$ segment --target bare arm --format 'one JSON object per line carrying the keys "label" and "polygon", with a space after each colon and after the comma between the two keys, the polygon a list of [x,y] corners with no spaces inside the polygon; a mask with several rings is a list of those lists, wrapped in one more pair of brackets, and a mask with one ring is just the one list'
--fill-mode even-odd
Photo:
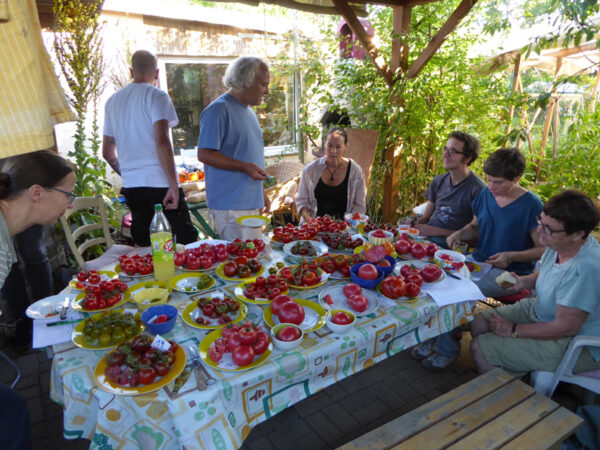
{"label": "bare arm", "polygon": [[500,252],[490,256],[485,262],[494,265],[495,267],[504,268],[513,262],[526,262],[538,260],[545,251],[545,247],[541,245],[537,231],[537,227],[530,231],[530,236],[534,244],[534,247],[521,251]]}
{"label": "bare arm", "polygon": [[421,217],[416,221],[416,225],[424,224],[428,224],[427,223],[433,214],[433,213],[435,209],[435,204],[430,201],[427,201],[426,208],[424,213],[422,217]]}
{"label": "bare arm", "polygon": [[479,234],[478,221],[476,216],[474,216],[472,221],[461,229],[456,231],[452,233],[447,237],[446,241],[449,247],[452,248],[454,242],[467,241],[472,241],[477,239]]}
{"label": "bare arm", "polygon": [[[516,330],[518,338],[556,339],[576,335],[587,318],[589,313],[576,308],[561,305],[557,305],[555,320],[548,322],[540,322],[528,324],[518,324]],[[511,336],[512,332],[512,323],[495,314],[494,313],[489,322],[491,330],[496,334],[502,336]]]}
{"label": "bare arm", "polygon": [[246,162],[231,158],[216,150],[200,148],[198,150],[198,158],[201,163],[220,169],[244,172],[250,177],[255,180],[264,180],[267,175],[265,171],[254,163]]}
{"label": "bare arm", "polygon": [[116,146],[116,142],[114,137],[103,135],[102,150],[102,154],[104,159],[117,174],[121,175],[119,162],[117,157]]}
{"label": "bare arm", "polygon": [[179,200],[179,193],[172,144],[169,138],[169,128],[167,119],[157,121],[153,124],[154,136],[156,150],[160,164],[169,182],[169,187],[163,201],[164,209],[177,209]]}

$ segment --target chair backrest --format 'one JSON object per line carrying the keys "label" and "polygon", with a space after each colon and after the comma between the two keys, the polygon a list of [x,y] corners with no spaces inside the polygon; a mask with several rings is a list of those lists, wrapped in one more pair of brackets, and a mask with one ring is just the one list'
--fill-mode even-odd
{"label": "chair backrest", "polygon": [[347,128],[346,132],[348,136],[348,143],[345,156],[352,159],[362,167],[365,175],[365,181],[368,187],[371,167],[373,163],[379,137],[379,130],[363,129],[357,129]]}
{"label": "chair backrest", "polygon": [[282,184],[295,177],[301,175],[304,165],[298,161],[285,161],[285,160],[266,166],[264,171],[270,176],[275,176],[277,184]]}
{"label": "chair backrest", "polygon": [[[74,200],[72,207],[68,209],[60,219],[67,241],[80,269],[83,269],[84,265],[83,253],[90,247],[101,244],[105,244],[109,249],[114,243],[109,230],[107,215],[102,194],[94,197],[79,197]],[[73,224],[73,229],[70,223],[69,219],[73,214],[83,210],[90,210],[91,213],[82,218],[82,224]],[[97,230],[102,230],[102,236],[97,236]],[[78,244],[81,240],[81,237],[84,241]]]}

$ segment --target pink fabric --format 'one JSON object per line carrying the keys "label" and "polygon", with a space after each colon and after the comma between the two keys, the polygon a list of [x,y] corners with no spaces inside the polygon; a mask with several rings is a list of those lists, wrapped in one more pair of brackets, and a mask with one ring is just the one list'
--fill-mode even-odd
{"label": "pink fabric", "polygon": [[598,370],[583,372],[575,374],[577,375],[591,377],[593,378],[600,379],[600,369],[596,369]]}
{"label": "pink fabric", "polygon": [[529,296],[531,292],[528,290],[521,290],[523,291],[517,293],[501,297],[497,297],[499,298],[495,299],[503,303],[512,304],[517,302],[524,298],[528,297]]}

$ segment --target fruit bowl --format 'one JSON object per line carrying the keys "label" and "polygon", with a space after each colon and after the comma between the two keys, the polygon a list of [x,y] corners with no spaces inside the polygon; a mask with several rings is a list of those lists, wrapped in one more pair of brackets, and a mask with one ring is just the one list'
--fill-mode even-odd
{"label": "fruit bowl", "polygon": [[[393,233],[385,230],[373,230],[367,234],[368,240],[371,245],[382,245],[387,242],[391,243],[394,237]],[[377,237],[378,232],[381,232],[385,235],[382,237]],[[374,237],[374,233],[376,234]]]}
{"label": "fruit bowl", "polygon": [[[149,308],[142,313],[141,318],[150,333],[156,335],[162,335],[170,332],[174,326],[179,311],[174,306],[168,305],[159,305],[157,306],[153,306]],[[163,315],[163,314],[169,317],[168,321],[160,323],[154,323],[150,322],[153,317]]]}
{"label": "fruit bowl", "polygon": [[[443,270],[451,272],[456,272],[464,266],[466,259],[464,255],[458,252],[450,250],[438,250],[433,257],[435,261]],[[451,260],[447,259],[451,257]]]}
{"label": "fruit bowl", "polygon": [[419,236],[419,230],[415,228],[413,228],[409,226],[401,226],[398,228],[398,232],[403,234],[407,234],[410,238],[415,239]]}
{"label": "fruit bowl", "polygon": [[366,289],[375,289],[384,277],[384,273],[381,267],[375,266],[377,270],[378,274],[377,278],[373,279],[363,279],[358,276],[358,271],[363,265],[368,263],[359,263],[351,266],[351,278],[353,282]]}
{"label": "fruit bowl", "polygon": [[[328,329],[334,333],[339,334],[344,334],[351,330],[354,326],[356,322],[356,317],[351,311],[342,309],[332,309],[328,314],[326,320],[326,325]],[[341,312],[342,313],[346,313],[353,320],[347,324],[337,324],[332,321],[334,315]]]}
{"label": "fruit bowl", "polygon": [[[274,326],[271,330],[271,337],[274,344],[276,348],[283,351],[287,351],[292,349],[296,347],[300,344],[302,340],[304,335],[304,331],[297,325],[289,323],[281,323]],[[300,333],[300,336],[296,339],[292,341],[285,341],[281,340],[276,337],[280,330],[288,326],[290,326],[297,329]]]}
{"label": "fruit bowl", "polygon": [[169,294],[169,290],[167,289],[155,287],[144,289],[136,292],[133,298],[134,301],[140,310],[144,311],[153,306],[162,305],[166,304],[168,299]]}
{"label": "fruit bowl", "polygon": [[[369,220],[369,216],[365,214],[355,213],[348,213],[344,215],[344,218],[349,225],[354,228],[355,228],[360,224],[364,224]],[[356,216],[360,216],[357,219]]]}
{"label": "fruit bowl", "polygon": [[375,264],[376,266],[377,267],[383,271],[384,277],[390,275],[393,271],[396,265],[396,259],[389,255],[386,255],[384,259],[388,261],[390,264],[390,266],[382,266],[378,264]]}

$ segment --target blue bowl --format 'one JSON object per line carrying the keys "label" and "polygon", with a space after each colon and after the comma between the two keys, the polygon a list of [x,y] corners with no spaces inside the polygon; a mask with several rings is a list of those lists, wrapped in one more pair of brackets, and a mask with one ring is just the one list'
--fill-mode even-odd
{"label": "blue bowl", "polygon": [[[149,308],[142,313],[141,318],[150,333],[155,335],[159,334],[161,335],[169,333],[173,328],[179,311],[174,307],[170,305],[157,305]],[[148,322],[155,316],[158,316],[163,314],[167,315],[170,319],[168,321],[157,324]]]}
{"label": "blue bowl", "polygon": [[376,267],[382,270],[385,277],[391,274],[393,271],[395,267],[396,263],[396,259],[390,256],[391,255],[386,255],[384,259],[391,263],[389,267],[376,265]]}
{"label": "blue bowl", "polygon": [[385,276],[382,267],[376,266],[378,272],[378,276],[376,279],[370,280],[363,279],[358,277],[358,271],[360,267],[367,263],[359,263],[351,266],[351,278],[353,282],[366,289],[375,289],[378,284],[380,283]]}

